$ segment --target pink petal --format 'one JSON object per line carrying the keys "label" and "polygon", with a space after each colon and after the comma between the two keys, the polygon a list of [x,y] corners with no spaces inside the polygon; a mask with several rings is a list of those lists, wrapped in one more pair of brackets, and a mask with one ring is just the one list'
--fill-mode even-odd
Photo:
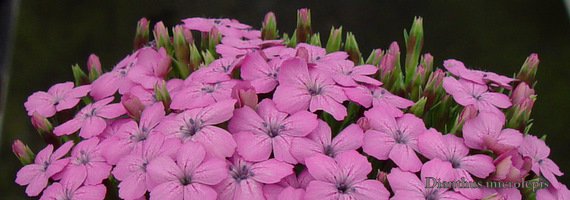
{"label": "pink petal", "polygon": [[228,126],[228,130],[232,133],[237,133],[241,131],[250,131],[250,130],[255,128],[256,132],[260,132],[260,131],[263,121],[255,111],[251,108],[247,106],[243,106],[245,107],[235,109],[232,119],[229,121]]}
{"label": "pink petal", "polygon": [[251,200],[264,199],[262,188],[262,184],[258,182],[251,179],[246,179],[239,182],[239,183],[236,188],[233,200]]}
{"label": "pink petal", "polygon": [[[166,156],[160,156],[150,161],[146,168],[148,173],[152,180],[158,184],[165,183],[169,181],[178,181],[182,176],[183,178],[183,173],[176,163],[170,158]],[[156,189],[154,187],[153,191]]]}
{"label": "pink petal", "polygon": [[491,92],[487,92],[482,94],[481,95],[481,99],[490,103],[500,108],[507,108],[511,106],[512,104],[510,101],[509,97],[504,94],[500,93]]}
{"label": "pink petal", "polygon": [[177,159],[176,161],[178,165],[183,172],[184,174],[188,174],[194,171],[199,164],[204,160],[206,152],[201,144],[196,142],[188,141],[182,145],[178,151]]}
{"label": "pink petal", "polygon": [[374,130],[369,130],[364,133],[364,141],[362,147],[364,152],[380,160],[387,160],[393,147],[396,145],[394,138],[387,134]]}
{"label": "pink petal", "polygon": [[362,129],[356,124],[351,124],[340,132],[332,141],[331,145],[335,152],[339,153],[350,150],[355,150],[359,148],[363,145],[364,134]]}
{"label": "pink petal", "polygon": [[214,185],[219,183],[223,180],[227,178],[228,172],[225,161],[221,159],[213,158],[215,159],[210,159],[205,161],[198,166],[192,173],[191,177],[193,182],[209,185]]}
{"label": "pink petal", "polygon": [[243,131],[237,133],[233,135],[235,140],[237,144],[237,151],[244,159],[249,161],[256,162],[266,160],[270,156],[272,149],[272,139],[268,135],[264,134],[255,134],[250,131]]}
{"label": "pink petal", "polygon": [[291,150],[290,148],[291,154],[295,159],[301,163],[305,163],[305,158],[306,158],[310,157],[316,153],[322,153],[323,148],[324,147],[309,139],[305,138],[298,137],[300,138],[294,138],[291,143]]}
{"label": "pink petal", "polygon": [[277,86],[273,96],[273,98],[278,110],[289,113],[294,113],[301,110],[305,110],[309,108],[309,104],[311,101],[311,97],[308,93],[306,89],[296,85],[284,84]]}
{"label": "pink petal", "polygon": [[116,92],[120,85],[119,83],[120,83],[122,78],[117,76],[117,72],[113,71],[112,72],[108,72],[101,75],[100,77],[93,81],[92,86],[90,93],[90,94],[95,100],[99,100],[112,95]]}
{"label": "pink petal", "polygon": [[150,193],[150,199],[153,200],[160,200],[164,199],[175,200],[183,200],[184,198],[184,186],[178,181],[180,180],[173,180],[161,184],[154,187]]}
{"label": "pink petal", "polygon": [[28,112],[28,115],[31,116],[36,111],[41,114],[47,117],[51,117],[52,116],[56,113],[56,109],[53,102],[53,96],[45,92],[41,91],[33,93],[31,96],[29,96],[27,100],[24,104],[25,107]]}
{"label": "pink petal", "polygon": [[99,200],[105,198],[106,191],[106,187],[101,184],[97,184],[99,185],[85,186],[81,187],[77,189],[73,195],[74,200],[75,199],[88,200]]}
{"label": "pink petal", "polygon": [[369,108],[372,104],[372,102],[373,98],[368,89],[362,86],[356,86],[358,87],[344,88],[343,89],[344,93],[346,94],[347,98],[367,108]]}
{"label": "pink petal", "polygon": [[306,190],[305,197],[306,200],[312,200],[331,199],[340,199],[340,195],[334,183],[328,182],[319,181],[315,180],[310,182]]}
{"label": "pink petal", "polygon": [[54,128],[53,132],[56,136],[67,135],[71,134],[80,129],[84,121],[77,118],[74,118]]}
{"label": "pink petal", "polygon": [[86,119],[82,125],[81,129],[79,133],[79,136],[86,139],[96,136],[103,132],[107,125],[107,123],[101,118],[93,116]]}
{"label": "pink petal", "polygon": [[278,135],[272,139],[273,145],[273,152],[275,159],[281,161],[293,164],[295,164],[299,162],[291,155],[290,151],[291,145],[291,141],[296,137],[292,137],[287,135]]}
{"label": "pink petal", "polygon": [[315,112],[317,110],[321,110],[325,111],[330,114],[338,121],[343,120],[345,116],[346,118],[347,113],[347,109],[340,103],[336,101],[332,98],[328,96],[322,95],[317,95],[313,96],[310,102],[310,106],[309,107],[311,112]]}
{"label": "pink petal", "polygon": [[113,104],[109,104],[98,110],[97,115],[104,118],[111,119],[118,117],[126,113],[126,111],[123,105],[119,103],[115,103]]}
{"label": "pink petal", "polygon": [[302,60],[298,58],[290,58],[282,63],[280,70],[278,74],[278,80],[280,84],[292,84],[301,85],[305,83],[305,81],[310,79],[308,70],[307,63]]}
{"label": "pink petal", "polygon": [[[146,173],[139,172],[137,173],[133,173],[128,177],[120,182],[118,186],[119,190],[119,197],[123,199],[134,199],[142,197],[145,193],[147,189],[146,186]],[[115,172],[115,170],[112,171]]]}
{"label": "pink petal", "polygon": [[204,124],[218,124],[226,121],[230,119],[234,110],[234,105],[237,101],[233,99],[227,99],[229,100],[225,100],[217,102],[201,110],[200,114],[199,115],[204,122]]}
{"label": "pink petal", "polygon": [[279,182],[283,178],[293,173],[293,166],[289,164],[279,161],[275,159],[270,159],[265,161],[258,163],[252,165],[249,170],[253,173],[252,179],[262,183],[270,184]]}
{"label": "pink petal", "polygon": [[30,164],[22,167],[17,173],[16,177],[15,182],[20,185],[26,185],[30,184],[35,177],[42,173],[43,169],[43,166],[39,164]]}
{"label": "pink petal", "polygon": [[292,187],[288,187],[282,190],[277,199],[282,200],[302,200],[304,199],[305,191],[304,189],[296,189]]}
{"label": "pink petal", "polygon": [[28,196],[37,196],[46,186],[48,182],[48,178],[50,178],[46,176],[46,173],[41,173],[36,174],[31,181],[30,181],[28,186],[27,186],[25,191]]}
{"label": "pink petal", "polygon": [[493,159],[489,156],[481,154],[475,154],[477,155],[473,155],[467,156],[465,157],[460,160],[460,168],[467,170],[470,173],[477,177],[481,178],[485,178],[496,169],[493,163]]}
{"label": "pink petal", "polygon": [[353,78],[347,75],[343,74],[340,74],[336,73],[338,74],[333,74],[332,77],[335,82],[342,86],[349,87],[353,86],[357,86],[358,85]]}
{"label": "pink petal", "polygon": [[366,179],[368,174],[372,169],[371,165],[366,158],[366,157],[354,150],[350,150],[339,154],[335,157],[335,161],[337,162],[338,166],[342,171],[347,183],[354,183]]}
{"label": "pink petal", "polygon": [[393,168],[389,174],[387,176],[388,181],[393,191],[405,190],[408,191],[413,191],[421,194],[421,193],[424,189],[425,183],[422,183],[416,175],[412,173],[405,171],[400,170],[402,169],[397,168]]}
{"label": "pink petal", "polygon": [[295,113],[283,120],[282,125],[286,128],[280,133],[292,136],[305,136],[315,129],[317,126],[317,115],[313,113],[306,111],[302,110]]}
{"label": "pink petal", "polygon": [[332,183],[336,182],[337,177],[342,177],[341,173],[341,169],[332,158],[321,154],[316,154],[313,156],[305,159],[305,163],[308,169],[311,176],[320,181],[324,181]]}
{"label": "pink petal", "polygon": [[420,192],[404,190],[397,190],[396,189],[395,194],[390,200],[403,200],[420,199],[425,199],[425,196]]}
{"label": "pink petal", "polygon": [[201,128],[199,132],[193,136],[193,141],[201,143],[206,151],[206,157],[214,156],[220,158],[231,157],[234,153],[237,146],[236,142],[230,133],[223,129],[215,126],[207,126],[202,128]]}
{"label": "pink petal", "polygon": [[355,188],[354,192],[349,193],[351,196],[357,199],[388,199],[390,195],[388,191],[380,181],[374,180],[365,180],[363,181],[358,183],[353,186]]}
{"label": "pink petal", "polygon": [[401,169],[406,171],[415,172],[420,171],[422,164],[415,152],[412,148],[406,145],[402,144],[396,144],[392,150],[390,151],[389,158],[393,160]]}
{"label": "pink petal", "polygon": [[436,158],[427,162],[422,166],[421,175],[422,182],[426,182],[427,181],[426,177],[432,177],[436,179],[441,178],[441,181],[455,181],[454,177],[454,172],[450,162],[444,161],[438,158]]}
{"label": "pink petal", "polygon": [[106,179],[109,175],[112,168],[111,165],[110,165],[105,162],[95,162],[91,161],[87,167],[88,174],[85,181],[84,185],[94,185],[102,182],[102,180]]}
{"label": "pink petal", "polygon": [[197,183],[192,183],[192,184],[185,186],[184,187],[184,200],[216,200],[217,195],[216,191],[211,188],[211,187]]}
{"label": "pink petal", "polygon": [[427,158],[432,159],[437,157],[441,158],[446,156],[448,147],[444,144],[443,140],[443,136],[436,129],[432,128],[430,128],[430,129],[426,131],[418,136],[418,148],[419,152]]}
{"label": "pink petal", "polygon": [[[58,159],[62,157],[69,152],[69,151],[74,144],[73,141],[68,141],[62,145],[56,150],[55,150],[51,156],[52,161],[53,160]],[[38,154],[39,156],[39,153]]]}

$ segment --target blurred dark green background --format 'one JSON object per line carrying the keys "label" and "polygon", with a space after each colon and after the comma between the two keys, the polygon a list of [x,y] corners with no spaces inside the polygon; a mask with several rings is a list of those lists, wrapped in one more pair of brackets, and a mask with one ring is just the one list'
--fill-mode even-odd
{"label": "blurred dark green background", "polygon": [[[296,9],[307,7],[311,9],[313,30],[322,33],[321,38],[325,43],[331,26],[343,26],[343,30],[353,32],[364,55],[368,55],[372,48],[387,48],[392,41],[398,41],[403,49],[403,29],[410,27],[414,16],[422,16],[424,20],[425,39],[424,52],[430,52],[435,58],[435,64],[440,67],[443,60],[453,58],[463,61],[468,67],[492,71],[509,76],[518,71],[527,56],[534,52],[539,53],[540,63],[536,89],[538,97],[533,114],[535,122],[531,132],[539,136],[548,134],[547,142],[551,149],[551,158],[558,164],[563,172],[570,173],[570,161],[567,155],[570,151],[570,102],[570,24],[563,0],[553,1],[438,1],[425,2],[415,1],[346,1],[340,4],[324,1],[195,1],[172,1],[157,3],[149,0],[139,1],[41,1],[21,0],[14,32],[10,84],[2,134],[0,165],[0,199],[28,199],[24,192],[25,187],[17,186],[13,181],[20,164],[10,151],[10,143],[17,138],[30,145],[35,152],[44,147],[26,115],[23,103],[29,95],[36,91],[45,91],[53,84],[73,80],[70,65],[77,63],[84,67],[89,53],[98,54],[105,69],[109,69],[132,50],[132,42],[137,20],[146,16],[151,22],[151,26],[158,21],[163,21],[168,26],[179,24],[181,19],[197,16],[234,18],[259,29],[265,12],[272,11],[276,14],[280,33],[293,31],[296,21]],[[565,184],[570,184],[570,175],[558,178]]]}

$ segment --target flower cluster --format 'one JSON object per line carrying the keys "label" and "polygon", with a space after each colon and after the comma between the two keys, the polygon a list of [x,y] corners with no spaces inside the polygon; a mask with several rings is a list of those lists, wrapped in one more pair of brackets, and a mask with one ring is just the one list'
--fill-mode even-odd
{"label": "flower cluster", "polygon": [[[423,42],[422,19],[416,18],[406,38],[405,62],[401,65],[399,45],[395,42],[386,50],[375,49],[365,61],[351,32],[342,41],[342,29],[333,28],[324,48],[318,33],[312,33],[309,9],[299,9],[296,29],[293,35],[278,35],[274,13],[267,13],[260,31],[231,19],[187,18],[169,32],[161,21],[153,27],[154,40],[149,42],[149,22],[144,18],[139,21],[135,38],[135,51],[104,73],[96,55],[89,56],[87,74],[78,66],[73,67],[75,81],[56,84],[47,91],[33,93],[24,105],[47,146],[36,155],[19,140],[14,143],[13,150],[25,166],[18,173],[15,182],[26,187],[26,194],[44,199],[101,199],[105,198],[138,199],[252,199],[523,199],[569,199],[570,191],[555,178],[563,174],[549,157],[550,150],[542,139],[528,133],[532,122],[530,115],[536,96],[532,88],[538,62],[536,53],[528,57],[516,78],[470,69],[458,60],[445,60],[442,68],[434,69],[434,58],[429,54],[420,55]],[[494,187],[485,182],[531,182],[542,187]]]}

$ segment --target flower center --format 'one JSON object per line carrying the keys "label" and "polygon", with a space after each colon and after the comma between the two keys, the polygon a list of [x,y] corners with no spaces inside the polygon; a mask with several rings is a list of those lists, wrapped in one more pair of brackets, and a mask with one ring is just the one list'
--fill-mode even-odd
{"label": "flower center", "polygon": [[268,124],[267,122],[262,122],[262,125],[266,128],[266,132],[269,137],[273,138],[279,135],[280,131],[283,129],[285,129],[285,126],[277,123],[272,123]]}
{"label": "flower center", "polygon": [[87,164],[89,161],[89,157],[87,153],[86,154],[85,150],[81,150],[79,155],[77,157],[78,165],[81,164]]}
{"label": "flower center", "polygon": [[181,132],[183,136],[187,137],[195,135],[201,128],[201,124],[204,122],[201,119],[199,120],[190,119],[184,122],[186,123],[182,126],[180,126],[180,134]]}
{"label": "flower center", "polygon": [[180,183],[184,186],[188,185],[192,183],[192,180],[190,176],[184,175],[185,176],[180,179]]}
{"label": "flower center", "polygon": [[348,186],[347,184],[343,183],[336,183],[335,186],[337,189],[339,193],[346,193],[350,191],[355,191],[356,189],[356,188]]}
{"label": "flower center", "polygon": [[381,89],[380,92],[374,91],[376,90],[372,90],[370,91],[373,97],[375,98],[379,98],[383,96],[386,92],[384,89]]}
{"label": "flower center", "polygon": [[394,138],[396,142],[396,143],[405,144],[407,142],[406,139],[403,134],[401,130],[396,130],[395,133],[393,133]]}
{"label": "flower center", "polygon": [[334,152],[332,150],[332,146],[330,145],[328,145],[324,147],[324,149],[323,153],[328,156],[330,157],[334,157]]}
{"label": "flower center", "polygon": [[138,142],[146,140],[149,134],[150,130],[143,126],[144,127],[140,127],[140,129],[134,134],[130,136],[130,139],[135,140],[133,141]]}
{"label": "flower center", "polygon": [[307,86],[308,91],[311,96],[315,96],[321,94],[322,90],[322,86],[321,88],[318,84],[314,83],[315,84],[311,84]]}
{"label": "flower center", "polygon": [[215,82],[217,83],[211,84],[204,84],[204,85],[201,89],[202,92],[207,93],[213,93],[218,87],[218,83],[219,85],[220,81]]}
{"label": "flower center", "polygon": [[253,176],[253,174],[248,168],[246,165],[242,165],[241,167],[236,167],[230,166],[230,174],[234,180],[235,179],[237,182],[241,182],[240,181],[248,178],[249,177]]}

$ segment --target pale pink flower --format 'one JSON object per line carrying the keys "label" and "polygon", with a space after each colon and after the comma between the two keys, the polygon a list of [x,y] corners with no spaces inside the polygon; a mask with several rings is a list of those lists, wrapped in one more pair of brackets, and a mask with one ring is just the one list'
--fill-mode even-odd
{"label": "pale pink flower", "polygon": [[493,162],[496,167],[496,171],[491,178],[494,180],[509,181],[520,181],[524,177],[525,177],[532,167],[532,160],[529,156],[524,156],[524,157],[520,155],[517,149],[512,149],[497,157]]}
{"label": "pale pink flower", "polygon": [[235,110],[234,115],[228,125],[228,130],[234,134],[233,136],[237,143],[237,152],[246,160],[254,162],[262,161],[268,159],[272,151],[277,160],[292,163],[297,163],[297,160],[290,154],[291,142],[295,137],[302,137],[310,133],[317,125],[317,115],[304,110],[291,114],[289,117],[288,114],[277,110],[274,103],[271,99],[264,99],[258,105],[257,112],[249,107],[243,107]]}
{"label": "pale pink flower", "polygon": [[[185,80],[184,84],[178,92],[171,94],[172,99],[171,108],[181,110],[203,107],[211,104],[217,102],[229,99],[231,99],[231,91],[233,87],[237,82],[237,80],[231,79],[227,74],[219,72],[215,73],[208,73],[205,69],[204,71],[198,70],[193,73]],[[209,76],[200,76],[201,73],[205,73]]]}
{"label": "pale pink flower", "polygon": [[127,76],[130,70],[137,61],[137,56],[139,51],[137,51],[130,55],[129,55],[122,60],[114,67],[112,71],[103,74],[98,78],[92,82],[92,86],[90,94],[95,100],[99,100],[112,95],[118,90],[120,94],[124,94],[124,93],[129,91],[132,86],[137,84],[127,78]]}
{"label": "pale pink flower", "polygon": [[53,145],[49,144],[37,154],[35,158],[34,163],[23,166],[17,173],[15,182],[20,185],[28,185],[26,188],[26,194],[29,196],[37,196],[46,186],[50,177],[62,171],[69,161],[69,158],[59,159],[62,157],[68,152],[73,145],[73,141],[68,141],[60,147],[53,153]]}
{"label": "pale pink flower", "polygon": [[72,149],[71,154],[71,159],[69,162],[62,175],[62,182],[79,180],[84,185],[95,185],[99,184],[108,177],[112,168],[101,155],[101,146],[99,146],[99,138],[89,138],[91,139],[84,140],[80,142]]}
{"label": "pale pink flower", "polygon": [[267,200],[293,200],[295,199],[300,200],[304,199],[305,191],[309,183],[315,179],[310,175],[309,171],[305,168],[297,175],[294,173],[290,175],[283,178],[280,182],[273,184],[265,184],[263,187],[263,193]]}
{"label": "pale pink flower", "polygon": [[308,184],[305,195],[305,199],[309,200],[324,199],[388,199],[390,194],[381,182],[376,180],[367,179],[367,175],[372,169],[371,165],[363,155],[354,150],[350,150],[339,154],[334,159],[328,156],[317,154],[305,160],[309,173],[316,179]]}
{"label": "pale pink flower", "polygon": [[259,51],[255,51],[246,55],[241,66],[241,77],[245,80],[249,80],[255,89],[257,93],[267,93],[273,91],[278,84],[277,78],[277,74],[280,66],[275,64],[275,61],[268,63],[261,55]]}
{"label": "pale pink flower", "polygon": [[206,67],[209,68],[213,71],[226,73],[227,74],[231,74],[234,70],[236,66],[239,63],[236,63],[236,59],[227,57],[229,58],[220,58],[213,61]]}
{"label": "pale pink flower", "polygon": [[380,109],[376,108],[372,108],[363,114],[369,119],[371,128],[364,133],[363,151],[368,154],[380,160],[385,160],[389,158],[403,170],[407,171],[416,172],[420,170],[422,164],[415,152],[417,149],[418,135],[426,131],[423,121],[412,114],[405,114],[399,117],[395,117],[389,113],[384,112]]}
{"label": "pale pink flower", "polygon": [[137,62],[132,67],[129,71],[127,77],[134,82],[139,84],[148,89],[152,89],[154,85],[163,80],[167,73],[170,65],[171,59],[166,53],[166,50],[162,47],[157,51],[153,48],[149,47],[138,49]]}
{"label": "pale pink flower", "polygon": [[532,170],[535,174],[539,174],[546,178],[554,188],[558,189],[562,189],[562,184],[558,182],[554,175],[559,176],[563,175],[558,166],[550,159],[548,157],[550,153],[550,148],[545,144],[544,140],[542,140],[533,135],[527,134],[521,144],[518,150],[523,156],[529,156],[532,160]]}
{"label": "pale pink flower", "polygon": [[[492,157],[482,154],[469,155],[469,148],[463,143],[463,139],[451,134],[442,135],[441,133],[431,127],[429,130],[418,136],[418,151],[428,159],[440,158],[443,162],[449,162],[453,168],[454,180],[461,180],[463,177],[466,182],[475,181],[470,174],[471,174],[479,178],[485,178],[495,170]],[[480,189],[478,188],[453,188],[457,191],[469,198],[480,198],[484,197]]]}
{"label": "pale pink flower", "polygon": [[348,87],[343,89],[347,97],[351,100],[367,108],[371,106],[380,108],[396,116],[402,115],[404,113],[399,109],[403,108],[407,108],[414,104],[414,102],[405,98],[392,94],[387,90],[383,88],[378,86],[368,85],[359,85],[355,87]]}
{"label": "pale pink flower", "polygon": [[568,190],[567,186],[562,184],[561,184],[559,189],[556,188],[552,186],[552,185],[547,188],[540,189],[536,191],[536,200],[548,200],[559,199],[557,200],[564,199],[570,199],[570,190]]}
{"label": "pale pink flower", "polygon": [[319,110],[325,111],[333,116],[337,120],[342,120],[347,114],[347,109],[341,103],[347,99],[341,87],[337,86],[327,73],[314,68],[309,69],[306,62],[298,58],[291,58],[283,63],[278,74],[279,85],[276,89],[273,98],[278,109],[290,113],[294,113],[298,111],[308,109],[312,112]]}
{"label": "pale pink flower", "polygon": [[505,94],[494,92],[490,92],[487,85],[480,84],[463,79],[458,80],[452,77],[444,77],[442,85],[446,92],[452,95],[455,101],[459,104],[464,106],[471,105],[475,105],[479,111],[483,111],[502,112],[497,108],[509,108],[512,104],[509,99]]}
{"label": "pale pink flower", "polygon": [[168,138],[175,138],[179,139],[179,143],[184,143],[188,141],[192,141],[202,144],[206,151],[206,157],[210,157],[212,156],[220,158],[228,157],[232,156],[237,145],[229,132],[214,125],[220,124],[232,118],[232,114],[236,100],[230,99],[228,100],[224,100],[202,108],[196,108],[188,110],[176,115],[171,114],[162,120],[156,129],[159,132],[163,134]]}
{"label": "pale pink flower", "polygon": [[41,200],[104,200],[106,192],[106,188],[103,184],[89,185],[81,185],[81,183],[76,180],[70,180],[68,181],[56,182],[51,185],[45,190],[40,199]]}
{"label": "pale pink flower", "polygon": [[502,129],[505,122],[505,117],[502,113],[488,112],[481,112],[476,117],[465,121],[462,130],[466,145],[471,148],[483,150],[492,150],[497,156],[511,149],[517,148],[523,140],[522,134],[517,130],[508,128],[506,129]]}
{"label": "pale pink flower", "polygon": [[76,114],[74,118],[54,128],[53,133],[58,136],[64,135],[68,135],[73,133],[80,129],[79,134],[82,138],[90,138],[99,135],[108,126],[104,119],[112,119],[120,116],[126,113],[126,111],[122,105],[119,103],[108,104],[113,100],[113,97],[109,97],[87,105],[83,108]]}
{"label": "pale pink flower", "polygon": [[63,83],[59,83],[54,85],[46,92],[40,91],[36,92],[29,96],[27,100],[24,105],[30,117],[36,111],[46,117],[51,117],[58,111],[69,109],[75,106],[79,102],[81,97],[85,96],[91,89],[91,85],[86,85],[75,87],[73,82],[67,82]]}
{"label": "pale pink flower", "polygon": [[223,35],[239,35],[242,29],[247,29],[252,27],[245,24],[240,23],[236,20],[224,18],[212,19],[197,17],[190,18],[184,19],[182,21],[184,24],[184,28],[192,30],[197,30],[203,32],[209,32],[213,27],[217,28],[219,32]]}
{"label": "pale pink flower", "polygon": [[151,161],[146,168],[150,177],[157,185],[150,190],[150,199],[177,199],[186,200],[190,199],[203,200],[215,200],[217,196],[216,192],[211,186],[217,184],[223,180],[228,176],[226,164],[222,159],[217,158],[205,159],[205,151],[201,144],[193,142],[188,142],[180,147],[175,161],[167,156],[161,156],[157,157]]}
{"label": "pale pink flower", "polygon": [[264,184],[270,184],[277,183],[285,177],[293,173],[293,166],[289,164],[273,159],[269,159],[262,162],[254,163],[248,162],[244,160],[236,154],[230,159],[230,160],[224,169],[229,169],[229,176],[224,180],[214,187],[218,194],[218,199],[223,200],[263,200],[265,199],[262,188]]}
{"label": "pale pink flower", "polygon": [[356,86],[359,84],[357,82],[370,84],[378,86],[382,84],[381,82],[369,76],[375,74],[378,69],[376,66],[367,64],[355,66],[353,61],[348,60],[341,60],[337,61],[327,61],[315,66],[329,72],[330,72],[332,77],[335,82],[342,86]]}
{"label": "pale pink flower", "polygon": [[291,144],[291,153],[300,163],[304,163],[305,159],[312,156],[317,153],[323,154],[334,158],[341,153],[350,150],[355,150],[361,147],[363,143],[364,134],[362,129],[356,124],[351,124],[344,129],[333,138],[331,138],[332,136],[331,130],[327,123],[319,119],[318,120],[318,125],[312,132],[305,137],[294,138]]}
{"label": "pale pink flower", "polygon": [[448,71],[454,75],[467,80],[480,84],[485,84],[488,82],[492,82],[499,86],[507,89],[511,89],[509,83],[517,79],[515,79],[504,76],[502,76],[492,72],[486,72],[478,70],[467,69],[463,63],[459,61],[453,59],[449,59],[444,61],[444,66]]}

